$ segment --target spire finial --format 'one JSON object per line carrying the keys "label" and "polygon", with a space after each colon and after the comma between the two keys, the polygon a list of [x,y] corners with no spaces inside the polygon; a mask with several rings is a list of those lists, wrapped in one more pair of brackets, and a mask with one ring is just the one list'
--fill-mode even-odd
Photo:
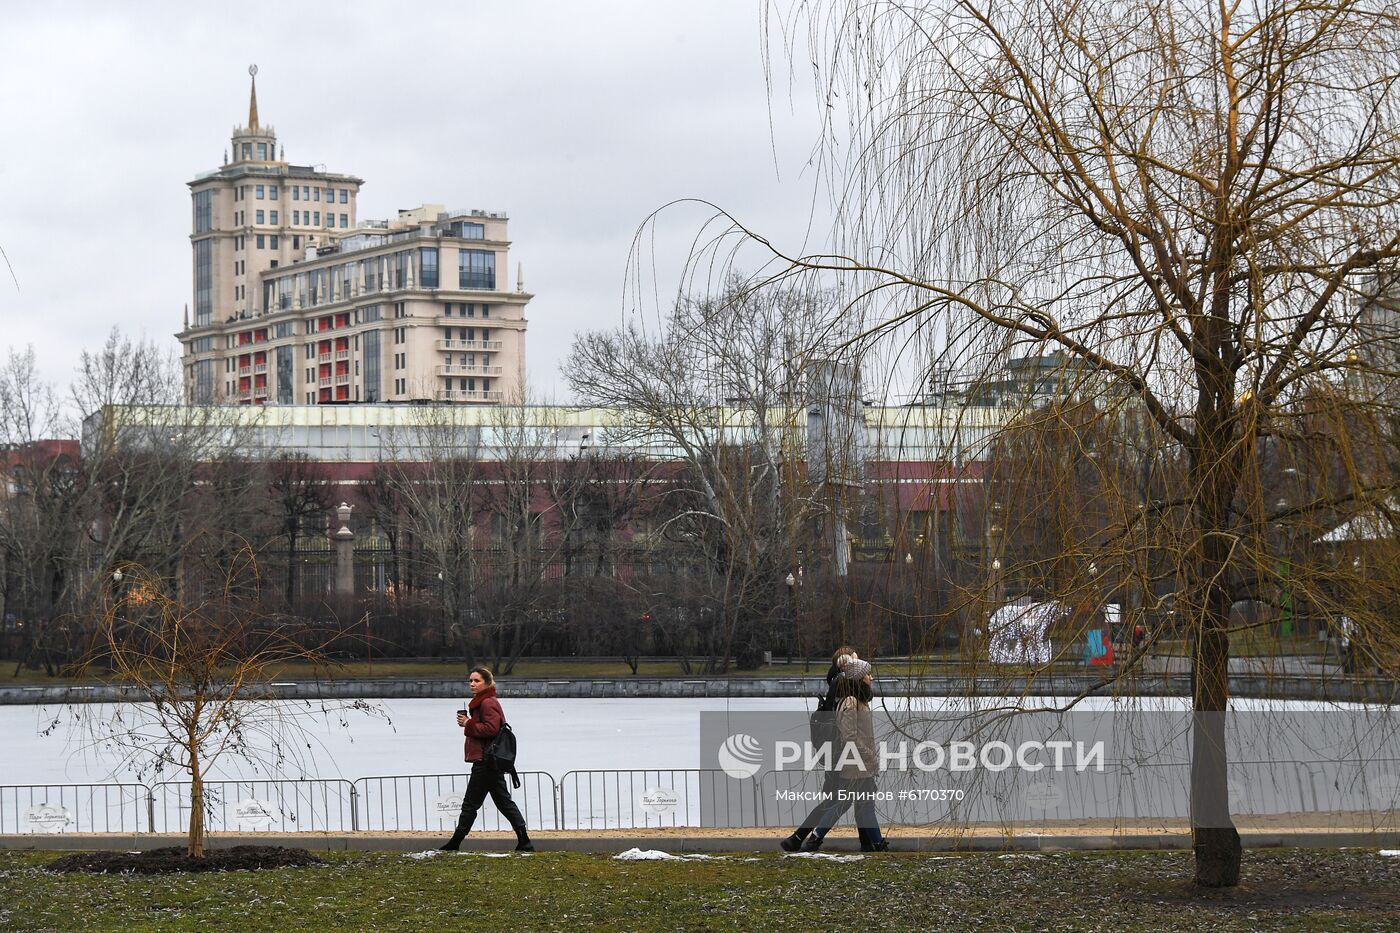
{"label": "spire finial", "polygon": [[250,130],[256,131],[259,127],[256,93],[256,75],[258,71],[258,66],[253,64],[247,69],[251,79],[251,86],[248,125]]}
{"label": "spire finial", "polygon": [[189,329],[189,322],[188,303],[185,303],[184,308],[184,329],[187,330]]}
{"label": "spire finial", "polygon": [[524,286],[523,285],[523,262],[518,262],[517,269],[517,292],[523,293]]}

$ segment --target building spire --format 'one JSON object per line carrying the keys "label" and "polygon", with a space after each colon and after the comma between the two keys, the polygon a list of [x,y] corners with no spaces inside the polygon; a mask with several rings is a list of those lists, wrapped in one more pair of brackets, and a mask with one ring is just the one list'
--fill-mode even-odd
{"label": "building spire", "polygon": [[250,130],[256,131],[259,127],[256,91],[256,75],[258,71],[257,64],[249,65],[248,71],[251,78],[251,86],[248,125]]}

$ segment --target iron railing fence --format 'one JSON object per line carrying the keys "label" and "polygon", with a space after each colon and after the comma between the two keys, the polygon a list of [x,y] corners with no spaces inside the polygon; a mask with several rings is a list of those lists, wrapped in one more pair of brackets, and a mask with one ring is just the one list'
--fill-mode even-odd
{"label": "iron railing fence", "polygon": [[[717,769],[570,770],[557,780],[548,772],[522,772],[522,787],[511,791],[532,829],[582,830],[687,827],[756,828],[794,826],[813,808],[826,776],[821,772],[770,770],[740,781]],[[877,784],[887,798],[875,804],[882,825],[958,826],[990,824],[1031,829],[1050,822],[1093,819],[1181,821],[1189,816],[1189,764],[1107,761],[1103,769],[1068,774],[1008,772],[978,774],[977,778],[913,770],[887,770]],[[345,779],[207,781],[206,828],[212,832],[451,831],[469,775],[457,774],[384,775]],[[1331,814],[1357,825],[1394,828],[1400,821],[1400,759],[1229,762],[1230,812],[1236,816],[1314,817]],[[187,829],[190,811],[190,782],[163,782],[155,784],[62,784],[0,785],[0,833],[174,833]],[[488,797],[475,828],[490,831],[508,828]],[[849,809],[840,822],[854,821]]]}
{"label": "iron railing fence", "polygon": [[718,826],[739,827],[760,827],[755,793],[756,785],[750,781],[734,781],[719,769],[640,769],[632,770],[577,770],[563,774],[558,789],[560,829],[598,829]]}
{"label": "iron railing fence", "polygon": [[[210,781],[205,783],[205,828],[211,832],[342,832],[356,829],[352,782],[340,779]],[[151,786],[149,831],[165,833],[180,832],[187,830],[191,808],[191,782],[163,782]]]}
{"label": "iron railing fence", "polygon": [[61,832],[104,833],[138,833],[149,827],[148,812],[149,789],[143,784],[39,784],[0,786],[0,834]]}
{"label": "iron railing fence", "polygon": [[[450,774],[373,776],[358,778],[353,784],[358,806],[358,828],[363,830],[390,831],[418,830],[450,832],[456,825],[469,774]],[[520,772],[521,788],[511,788],[512,796],[531,829],[557,829],[557,783],[548,772]],[[488,797],[479,814],[474,829],[491,831],[509,829],[508,825]]]}

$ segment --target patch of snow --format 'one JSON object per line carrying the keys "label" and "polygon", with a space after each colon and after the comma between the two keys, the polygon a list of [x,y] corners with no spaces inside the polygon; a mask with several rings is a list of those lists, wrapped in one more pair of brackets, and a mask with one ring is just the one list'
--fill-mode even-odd
{"label": "patch of snow", "polygon": [[782,857],[787,858],[793,858],[826,860],[846,863],[864,860],[866,856],[862,854],[838,855],[830,853],[812,852],[801,852],[787,854]]}

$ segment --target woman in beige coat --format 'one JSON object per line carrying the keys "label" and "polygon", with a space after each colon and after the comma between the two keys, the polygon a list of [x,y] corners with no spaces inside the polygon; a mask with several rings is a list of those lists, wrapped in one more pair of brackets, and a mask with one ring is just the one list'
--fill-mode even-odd
{"label": "woman in beige coat", "polygon": [[826,813],[818,827],[802,846],[804,852],[817,850],[826,832],[854,804],[856,822],[862,851],[885,851],[889,842],[882,837],[874,804],[879,761],[870,704],[872,697],[872,669],[867,661],[856,659],[846,665],[835,680],[837,701],[836,714],[840,740],[838,755],[840,778],[837,801]]}

